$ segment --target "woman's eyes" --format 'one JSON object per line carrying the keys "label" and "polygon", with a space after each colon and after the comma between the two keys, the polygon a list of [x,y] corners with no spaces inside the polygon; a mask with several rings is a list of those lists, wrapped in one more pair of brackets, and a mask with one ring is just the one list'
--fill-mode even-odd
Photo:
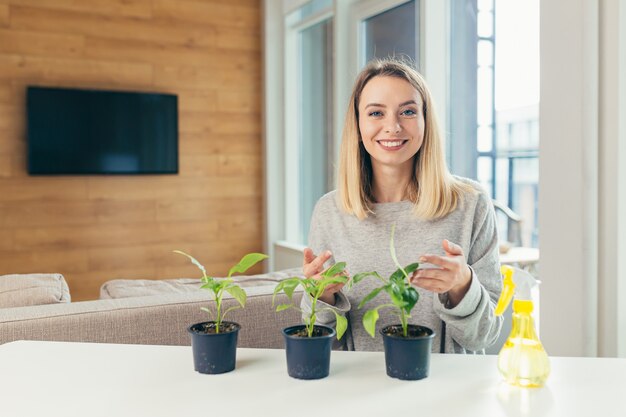
{"label": "woman's eyes", "polygon": [[[411,109],[405,109],[400,113],[402,116],[409,117],[415,116],[417,113],[415,110]],[[381,117],[384,115],[382,111],[372,111],[368,113],[369,116],[374,117]]]}

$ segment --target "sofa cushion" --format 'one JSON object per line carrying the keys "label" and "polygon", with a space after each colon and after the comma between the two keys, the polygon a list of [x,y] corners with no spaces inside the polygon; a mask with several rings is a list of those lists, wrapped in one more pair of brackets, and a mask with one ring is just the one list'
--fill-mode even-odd
{"label": "sofa cushion", "polygon": [[183,279],[161,280],[155,280],[139,279],[135,280],[125,279],[117,279],[105,282],[100,289],[100,299],[113,299],[156,295],[168,293],[172,294],[194,292],[198,291],[200,286],[200,280],[181,278]]}
{"label": "sofa cushion", "polygon": [[[82,301],[63,304],[8,308],[0,311],[0,345],[17,340],[35,340],[164,345],[190,345],[190,337],[187,329],[189,325],[208,320],[207,312],[201,311],[202,307],[214,308],[215,303],[210,300],[210,294],[205,290],[193,293],[175,294],[164,294],[147,297]],[[284,339],[280,329],[302,322],[300,312],[294,309],[278,312],[272,306],[272,286],[247,288],[248,298],[245,308],[232,311],[228,316],[228,320],[238,322],[242,327],[238,341],[238,347],[265,348],[284,348]],[[223,306],[225,310],[238,304],[230,294],[225,294]],[[276,305],[289,302],[285,294],[278,294]],[[303,292],[295,292],[292,300],[298,305]]]}
{"label": "sofa cushion", "polygon": [[61,274],[13,274],[0,276],[0,308],[18,307],[70,302],[71,300],[68,286],[64,278]]}
{"label": "sofa cushion", "polygon": [[[151,296],[163,294],[188,293],[191,292],[205,292],[206,290],[200,288],[201,284],[201,279],[179,278],[180,279],[152,280],[139,279],[135,280],[125,279],[117,279],[106,282],[101,286],[100,293],[100,299],[113,299],[143,296]],[[284,279],[295,276],[302,276],[302,268],[293,268],[264,274],[236,276],[231,277],[243,288],[273,285]]]}

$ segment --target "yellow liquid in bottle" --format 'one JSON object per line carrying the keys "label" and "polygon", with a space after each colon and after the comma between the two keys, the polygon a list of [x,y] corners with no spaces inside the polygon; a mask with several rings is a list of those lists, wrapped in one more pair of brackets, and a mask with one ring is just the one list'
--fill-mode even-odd
{"label": "yellow liquid in bottle", "polygon": [[550,373],[550,366],[547,354],[535,333],[532,319],[529,314],[522,314],[514,313],[511,334],[505,343],[499,354],[498,361],[498,367],[501,373],[509,384],[525,387],[538,387],[543,386]]}

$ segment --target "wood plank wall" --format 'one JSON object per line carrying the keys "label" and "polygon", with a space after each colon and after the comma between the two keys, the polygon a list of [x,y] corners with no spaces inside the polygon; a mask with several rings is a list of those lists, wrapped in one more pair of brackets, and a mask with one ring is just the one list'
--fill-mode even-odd
{"label": "wood plank wall", "polygon": [[[73,300],[97,299],[101,283],[114,278],[140,279],[198,277],[199,272],[182,257],[171,252],[175,248],[194,254],[215,275],[223,275],[245,252],[262,251],[262,235],[261,56],[260,1],[253,0],[0,0],[0,273],[59,272],[67,278]],[[179,96],[179,175],[151,176],[86,176],[30,177],[26,173],[25,92],[26,85],[61,86],[174,93]]]}

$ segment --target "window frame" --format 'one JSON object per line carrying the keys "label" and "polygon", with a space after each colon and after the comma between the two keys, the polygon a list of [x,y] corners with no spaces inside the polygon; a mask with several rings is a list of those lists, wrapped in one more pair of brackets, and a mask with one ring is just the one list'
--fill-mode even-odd
{"label": "window frame", "polygon": [[[291,196],[296,196],[300,191],[300,172],[299,168],[300,148],[301,115],[300,113],[302,100],[299,87],[301,70],[299,55],[300,51],[299,38],[303,31],[334,17],[333,8],[325,8],[291,25],[285,23],[284,50],[285,55],[284,64],[285,72],[284,85],[284,112],[285,136],[284,145],[285,157],[284,161],[285,167],[285,192]],[[293,244],[299,245],[301,223],[300,212],[300,203],[298,198],[287,198],[285,202],[285,223],[284,240]],[[333,139],[328,137],[328,149],[332,148]]]}

